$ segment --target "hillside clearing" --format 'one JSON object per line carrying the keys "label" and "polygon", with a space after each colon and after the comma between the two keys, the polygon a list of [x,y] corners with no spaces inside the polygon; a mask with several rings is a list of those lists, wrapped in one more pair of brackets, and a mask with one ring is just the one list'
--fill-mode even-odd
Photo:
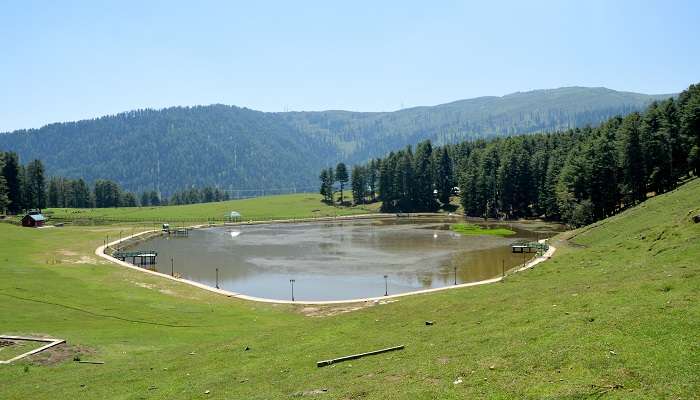
{"label": "hillside clearing", "polygon": [[[29,361],[0,367],[0,398],[210,398],[285,399],[315,392],[324,398],[413,399],[456,398],[694,398],[700,390],[700,346],[696,337],[700,327],[700,264],[700,224],[692,223],[692,216],[700,212],[700,180],[694,180],[678,189],[592,226],[559,235],[552,243],[559,248],[552,260],[497,284],[403,298],[395,302],[334,314],[327,307],[316,314],[295,305],[269,305],[230,299],[183,285],[110,265],[64,264],[56,254],[90,255],[108,233],[114,238],[122,227],[68,227],[46,230],[33,230],[0,223],[0,326],[3,334],[41,333],[66,339],[71,347],[90,349],[92,359],[104,361],[104,365],[79,364],[66,359],[48,366]],[[318,369],[315,361],[391,346],[404,343],[405,350]]]}

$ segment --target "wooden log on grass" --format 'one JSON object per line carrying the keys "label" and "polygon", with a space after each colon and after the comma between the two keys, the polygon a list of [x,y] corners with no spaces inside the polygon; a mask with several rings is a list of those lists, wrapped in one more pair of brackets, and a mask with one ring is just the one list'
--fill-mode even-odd
{"label": "wooden log on grass", "polygon": [[358,359],[362,357],[384,353],[392,351],[404,349],[404,345],[401,345],[382,349],[368,352],[350,355],[336,358],[327,360],[317,361],[317,367],[321,367],[330,365],[336,363],[356,359]]}

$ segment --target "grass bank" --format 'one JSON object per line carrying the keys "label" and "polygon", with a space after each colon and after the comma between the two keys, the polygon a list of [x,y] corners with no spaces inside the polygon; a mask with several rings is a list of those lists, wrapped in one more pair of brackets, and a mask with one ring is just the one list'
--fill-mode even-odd
{"label": "grass bank", "polygon": [[517,232],[515,232],[506,228],[498,227],[500,228],[485,228],[474,224],[462,223],[458,223],[450,225],[450,229],[454,231],[463,235],[472,236],[485,235],[504,236],[508,236],[513,235]]}
{"label": "grass bank", "polygon": [[[656,197],[618,216],[553,239],[558,250],[553,259],[523,273],[512,276],[503,283],[404,298],[390,304],[376,305],[349,312],[350,308],[259,304],[226,298],[173,282],[103,263],[92,254],[106,234],[117,235],[121,226],[75,227],[33,230],[0,223],[0,331],[7,334],[46,334],[69,341],[62,351],[0,368],[0,398],[15,399],[95,398],[152,399],[297,398],[325,388],[317,397],[331,399],[447,399],[480,398],[622,399],[695,398],[700,391],[700,344],[696,338],[700,328],[700,224],[691,223],[691,216],[700,212],[700,181],[695,180],[668,194]],[[314,361],[401,344],[407,347],[403,350],[317,369]],[[104,365],[80,364],[70,361],[76,352],[84,359],[104,361]]]}

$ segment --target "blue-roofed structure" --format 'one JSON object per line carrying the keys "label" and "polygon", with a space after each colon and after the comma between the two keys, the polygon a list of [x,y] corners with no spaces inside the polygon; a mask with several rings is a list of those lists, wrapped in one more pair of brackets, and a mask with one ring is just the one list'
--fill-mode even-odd
{"label": "blue-roofed structure", "polygon": [[27,227],[40,227],[44,225],[46,219],[40,211],[32,210],[26,215],[22,218],[22,226]]}

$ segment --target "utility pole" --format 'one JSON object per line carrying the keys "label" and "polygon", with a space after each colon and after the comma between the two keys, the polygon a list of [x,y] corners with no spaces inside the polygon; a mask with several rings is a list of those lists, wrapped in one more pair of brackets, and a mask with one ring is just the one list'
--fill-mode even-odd
{"label": "utility pole", "polygon": [[295,279],[290,279],[291,289],[291,297],[292,301],[295,301],[294,294],[294,285]]}

